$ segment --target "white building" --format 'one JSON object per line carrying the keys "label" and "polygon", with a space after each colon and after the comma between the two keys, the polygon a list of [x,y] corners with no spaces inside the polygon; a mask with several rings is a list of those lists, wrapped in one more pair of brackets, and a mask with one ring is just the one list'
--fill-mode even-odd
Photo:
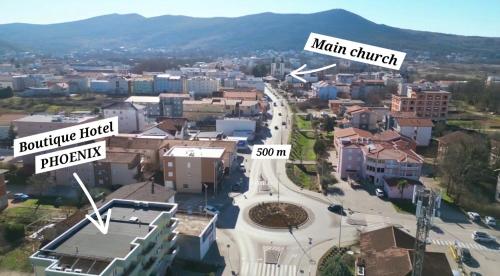
{"label": "white building", "polygon": [[216,132],[223,132],[227,136],[238,136],[238,133],[254,133],[256,128],[256,121],[248,119],[228,118],[224,118],[226,119],[216,120]]}
{"label": "white building", "polygon": [[207,78],[209,77],[196,76],[198,77],[193,77],[187,80],[187,89],[190,94],[196,97],[202,97],[211,96],[213,92],[218,91],[220,86],[220,81],[217,79]]}
{"label": "white building", "polygon": [[173,76],[169,74],[159,74],[154,77],[154,89],[155,93],[183,93],[185,90],[186,82],[185,84],[185,79],[180,76]]}
{"label": "white building", "polygon": [[433,123],[430,119],[412,118],[396,118],[394,128],[397,132],[404,136],[414,140],[417,146],[428,146],[430,143],[432,132]]}
{"label": "white building", "polygon": [[116,102],[102,108],[104,117],[107,118],[118,116],[119,118],[118,124],[118,129],[119,133],[135,133],[139,132],[143,130],[147,127],[146,114],[145,107],[140,105],[127,102]]}
{"label": "white building", "polygon": [[140,105],[145,107],[146,116],[148,117],[155,118],[159,116],[160,116],[160,98],[157,96],[131,96],[124,101],[127,102]]}

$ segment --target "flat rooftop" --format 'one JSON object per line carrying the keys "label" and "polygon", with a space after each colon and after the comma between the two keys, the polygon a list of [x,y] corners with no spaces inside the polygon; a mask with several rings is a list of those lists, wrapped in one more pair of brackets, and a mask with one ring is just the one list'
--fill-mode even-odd
{"label": "flat rooftop", "polygon": [[176,229],[180,234],[187,235],[196,236],[200,236],[208,225],[210,224],[214,217],[214,216],[207,214],[207,215],[199,213],[194,213],[188,214],[190,213],[178,211],[175,216],[179,221],[179,223]]}
{"label": "flat rooftop", "polygon": [[57,115],[51,115],[41,114],[39,115],[34,115],[28,116],[15,120],[17,122],[27,122],[48,123],[83,123],[91,120],[97,118],[97,116],[77,116],[69,117]]}
{"label": "flat rooftop", "polygon": [[130,102],[149,103],[159,103],[160,101],[159,97],[157,96],[132,96],[128,98],[127,97],[126,102]]}
{"label": "flat rooftop", "polygon": [[169,150],[164,156],[185,157],[189,157],[210,158],[220,158],[223,156],[225,149],[223,148],[201,147],[183,147],[175,146]]}

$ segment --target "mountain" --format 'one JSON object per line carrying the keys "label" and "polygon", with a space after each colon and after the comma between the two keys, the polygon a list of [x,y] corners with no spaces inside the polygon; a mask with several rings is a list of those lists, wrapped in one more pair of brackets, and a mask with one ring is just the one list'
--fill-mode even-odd
{"label": "mountain", "polygon": [[18,48],[44,52],[58,53],[79,50],[125,47],[130,48],[160,48],[183,51],[204,50],[214,52],[240,52],[272,49],[279,50],[302,50],[310,32],[314,32],[403,51],[429,52],[438,56],[443,56],[453,52],[466,54],[478,57],[499,58],[500,38],[492,38],[454,35],[401,29],[375,23],[342,9],[336,9],[327,11],[309,14],[286,14],[264,13],[232,18],[199,18],[169,15],[147,18],[134,14],[112,14],[72,22],[44,25],[15,23],[0,25],[0,36],[3,41]]}

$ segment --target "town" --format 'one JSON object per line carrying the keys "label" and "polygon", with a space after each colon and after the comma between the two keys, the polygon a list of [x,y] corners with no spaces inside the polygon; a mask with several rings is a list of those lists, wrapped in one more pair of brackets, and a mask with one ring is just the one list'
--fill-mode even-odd
{"label": "town", "polygon": [[[438,62],[431,61],[429,53],[409,51],[400,70],[391,70],[347,60],[306,53],[301,50],[271,50],[232,54],[214,53],[201,58],[182,52],[175,53],[126,51],[126,45],[99,53],[82,51],[61,55],[29,51],[0,50],[0,275],[152,275],[240,275],[245,276],[306,275],[496,275],[500,258],[500,229],[495,220],[500,217],[500,77],[495,64],[462,62],[473,57],[455,53]],[[117,127],[110,121],[106,127],[37,140],[25,137],[117,117]],[[42,159],[45,168],[105,154],[106,158],[37,174],[36,158],[63,149],[69,154]],[[335,67],[301,76],[306,83],[290,74],[306,62],[311,69],[335,63]],[[105,142],[105,148],[70,153],[69,141],[88,147],[90,142]],[[21,139],[24,151],[53,146],[45,151],[15,156],[13,147],[16,139]],[[107,233],[102,233],[88,218],[96,215],[109,223]],[[90,193],[92,201],[88,199],[74,175],[78,175]],[[118,130],[118,134],[91,140],[93,136]]]}

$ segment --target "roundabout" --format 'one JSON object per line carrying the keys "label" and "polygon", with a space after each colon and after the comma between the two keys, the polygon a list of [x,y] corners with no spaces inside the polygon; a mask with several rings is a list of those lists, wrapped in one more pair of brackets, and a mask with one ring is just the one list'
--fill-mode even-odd
{"label": "roundabout", "polygon": [[251,221],[261,227],[273,229],[282,229],[297,228],[303,225],[309,220],[309,214],[304,208],[292,203],[284,202],[276,202],[263,202],[251,207],[248,213]]}

